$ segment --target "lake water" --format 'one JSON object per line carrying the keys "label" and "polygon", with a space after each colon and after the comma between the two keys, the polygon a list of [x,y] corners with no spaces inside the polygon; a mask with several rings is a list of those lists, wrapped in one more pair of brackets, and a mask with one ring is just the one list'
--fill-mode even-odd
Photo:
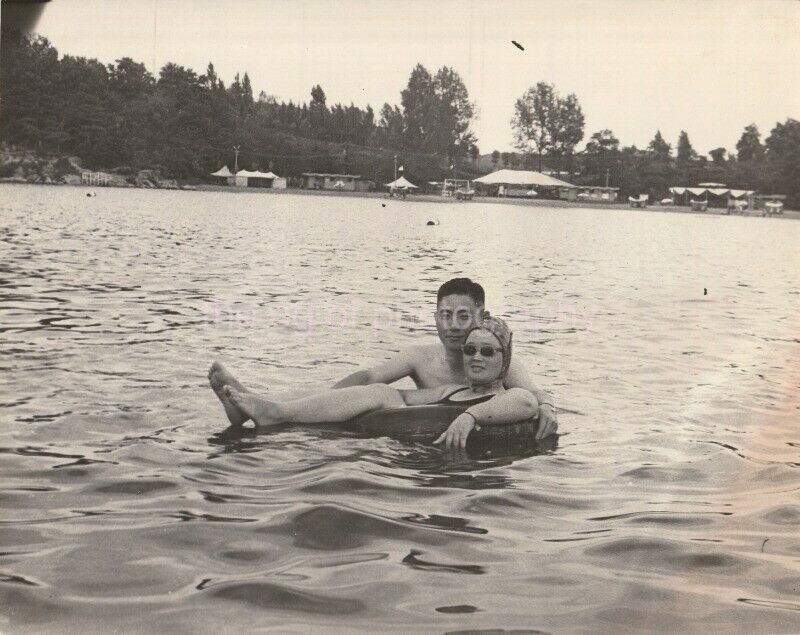
{"label": "lake water", "polygon": [[[800,625],[800,222],[625,210],[556,209],[485,202],[439,204],[331,196],[98,189],[93,199],[81,188],[0,185],[0,506],[0,631],[12,633],[331,631],[450,632],[522,628],[534,632],[799,632]],[[444,453],[419,444],[302,426],[255,436],[220,436],[227,422],[205,376],[212,359],[220,359],[248,385],[274,395],[331,382],[404,346],[433,339],[434,293],[443,280],[465,274],[485,284],[489,308],[512,324],[516,353],[561,408],[559,439],[529,456],[484,458]]]}

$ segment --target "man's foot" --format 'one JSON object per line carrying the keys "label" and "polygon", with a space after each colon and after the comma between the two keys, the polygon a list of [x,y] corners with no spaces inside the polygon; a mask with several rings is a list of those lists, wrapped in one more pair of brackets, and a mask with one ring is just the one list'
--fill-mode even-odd
{"label": "man's foot", "polygon": [[287,422],[278,404],[260,397],[248,392],[243,392],[232,387],[226,385],[223,390],[223,394],[242,412],[254,420],[257,426],[262,427],[272,426]]}
{"label": "man's foot", "polygon": [[233,426],[240,426],[249,419],[249,416],[237,407],[224,393],[223,388],[227,385],[232,387],[241,392],[246,391],[245,387],[219,362],[215,361],[212,364],[208,374],[210,384],[215,393],[222,403],[226,414],[230,422]]}

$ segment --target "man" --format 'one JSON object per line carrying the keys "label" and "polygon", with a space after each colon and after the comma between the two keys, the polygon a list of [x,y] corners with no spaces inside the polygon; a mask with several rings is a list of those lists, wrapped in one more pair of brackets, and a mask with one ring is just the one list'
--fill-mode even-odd
{"label": "man", "polygon": [[[443,284],[438,290],[435,320],[440,342],[409,347],[379,365],[352,373],[334,385],[333,389],[380,383],[390,384],[405,377],[410,377],[418,388],[432,388],[448,384],[468,385],[464,370],[462,346],[471,325],[480,323],[485,313],[485,293],[483,287],[467,278],[455,278]],[[537,439],[542,439],[556,432],[558,426],[556,412],[549,395],[535,387],[517,355],[513,357],[503,383],[506,388],[520,388],[530,391],[539,402]],[[239,425],[249,418],[224,394],[223,387],[228,384],[240,392],[248,390],[223,366],[215,361],[209,372],[210,383],[223,405],[232,425]]]}
{"label": "man", "polygon": [[[472,325],[480,323],[485,312],[485,293],[483,287],[467,278],[455,278],[443,284],[438,290],[435,320],[440,342],[409,347],[403,350],[382,364],[353,373],[335,384],[334,388],[381,383],[390,384],[405,377],[410,377],[418,388],[431,388],[447,384],[468,385],[464,372],[462,348],[468,331]],[[556,432],[558,427],[556,411],[549,396],[534,385],[519,358],[514,356],[504,382],[506,388],[521,388],[532,392],[539,402],[539,423],[536,438],[541,439]]]}

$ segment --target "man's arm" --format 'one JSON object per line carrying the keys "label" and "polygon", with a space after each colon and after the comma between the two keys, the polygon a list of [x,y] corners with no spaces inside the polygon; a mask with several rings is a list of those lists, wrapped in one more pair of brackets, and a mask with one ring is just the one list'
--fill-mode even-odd
{"label": "man's arm", "polygon": [[541,439],[557,432],[558,424],[556,410],[551,396],[534,385],[525,367],[517,359],[513,358],[508,372],[504,380],[504,384],[507,389],[514,388],[521,388],[533,394],[539,403],[539,423],[536,438]]}
{"label": "man's arm", "polygon": [[377,383],[391,384],[395,381],[411,375],[414,369],[413,354],[408,350],[403,350],[385,362],[374,367],[357,371],[345,377],[334,385],[333,389]]}

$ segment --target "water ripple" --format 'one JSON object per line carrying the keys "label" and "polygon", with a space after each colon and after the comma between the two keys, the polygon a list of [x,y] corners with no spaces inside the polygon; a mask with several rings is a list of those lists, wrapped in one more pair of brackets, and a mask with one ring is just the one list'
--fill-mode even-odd
{"label": "water ripple", "polygon": [[[687,632],[800,632],[797,558],[800,554],[798,308],[796,257],[800,222],[519,206],[491,202],[382,204],[375,198],[100,189],[90,208],[82,189],[1,185],[0,270],[0,458],[0,596],[9,632],[100,631],[108,622],[123,631],[252,630],[255,618],[273,630],[453,632],[642,632],[666,628]],[[250,388],[275,396],[328,385],[364,365],[379,363],[404,346],[435,340],[431,306],[439,283],[461,274],[481,279],[491,312],[508,317],[515,331],[515,353],[560,406],[560,438],[528,447],[445,453],[423,439],[370,438],[332,427],[286,427],[262,434],[225,431],[225,417],[204,376],[212,359],[221,358]]]}

